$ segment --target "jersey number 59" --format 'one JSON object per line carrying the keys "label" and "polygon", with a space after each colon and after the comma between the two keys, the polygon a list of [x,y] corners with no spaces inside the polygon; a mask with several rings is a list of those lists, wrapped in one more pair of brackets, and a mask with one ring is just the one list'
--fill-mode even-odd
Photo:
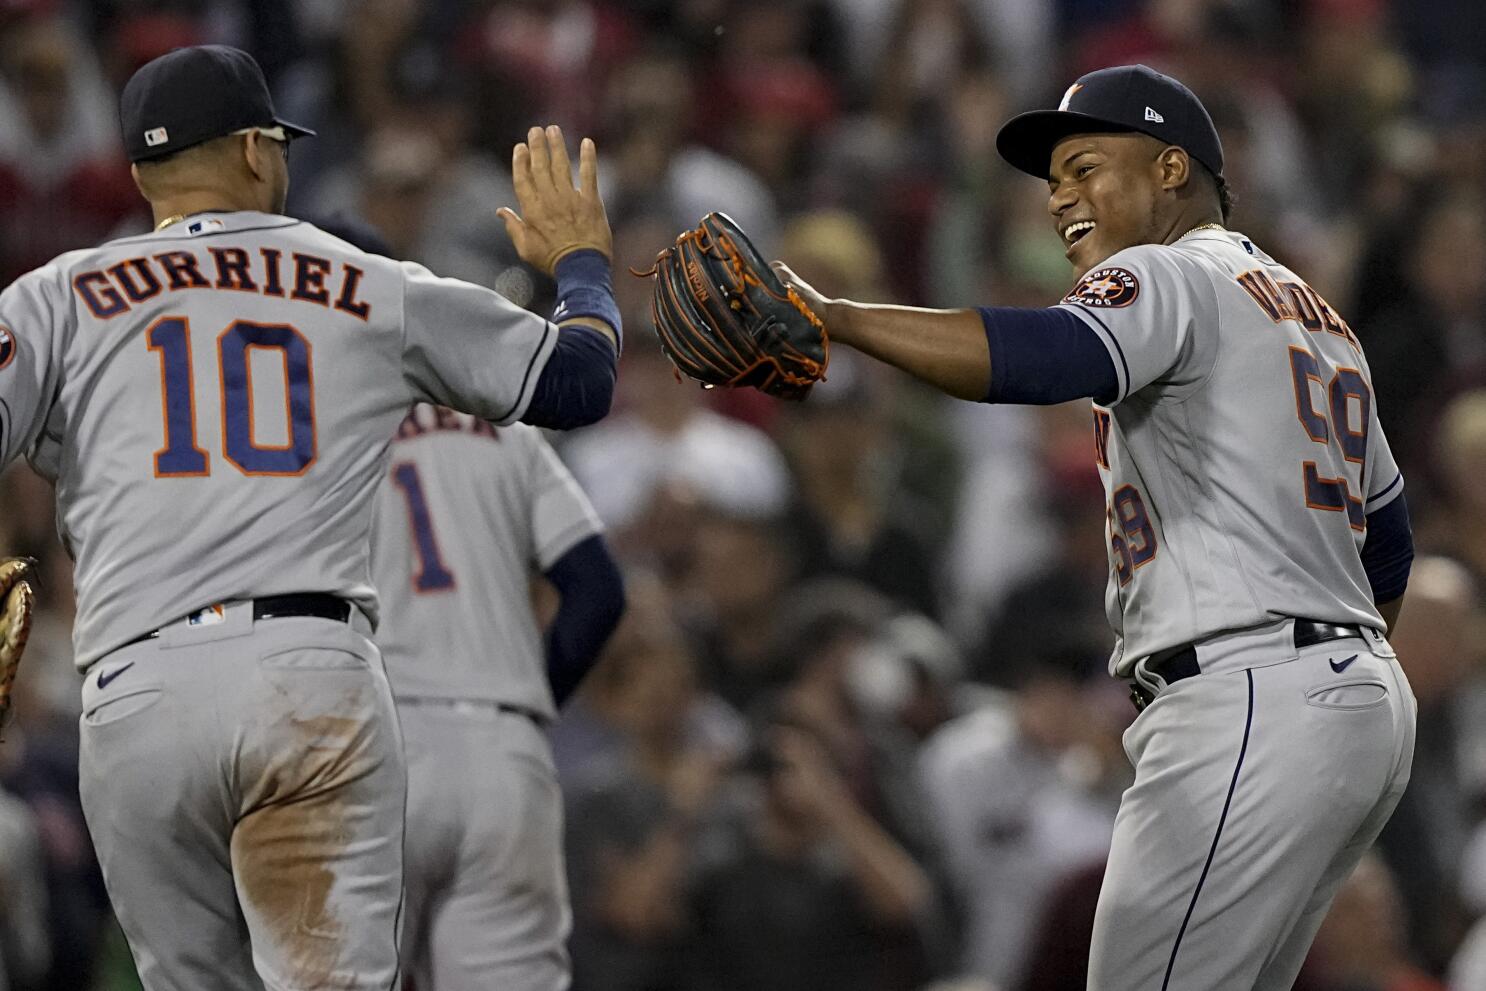
{"label": "jersey number 59", "polygon": [[[1289,355],[1298,418],[1312,442],[1328,446],[1333,432],[1344,461],[1358,465],[1359,478],[1364,478],[1371,412],[1371,392],[1359,369],[1338,368],[1329,383],[1323,382],[1318,361],[1312,352],[1303,347],[1290,346]],[[1346,513],[1351,528],[1360,531],[1366,528],[1362,499],[1353,496],[1346,477],[1323,477],[1316,461],[1303,461],[1302,480],[1306,505],[1314,509]],[[1313,402],[1311,382],[1323,387],[1326,395],[1325,411],[1318,411]],[[1351,411],[1358,408],[1357,428],[1353,429]]]}
{"label": "jersey number 59", "polygon": [[[216,340],[220,376],[223,454],[241,473],[251,476],[295,476],[303,474],[317,458],[313,387],[311,343],[292,325],[236,321],[223,330]],[[210,474],[209,454],[197,444],[190,322],[186,317],[165,316],[150,326],[145,335],[148,348],[159,353],[162,379],[162,409],[165,444],[154,456],[155,477],[196,477]],[[251,355],[254,349],[279,353],[284,369],[287,442],[281,445],[260,444],[255,438]]]}

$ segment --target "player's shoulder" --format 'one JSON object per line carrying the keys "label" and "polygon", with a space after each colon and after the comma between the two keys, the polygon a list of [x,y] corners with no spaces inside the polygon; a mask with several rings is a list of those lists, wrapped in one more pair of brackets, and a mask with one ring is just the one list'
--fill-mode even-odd
{"label": "player's shoulder", "polygon": [[45,263],[22,274],[7,285],[0,288],[5,296],[11,299],[28,298],[54,298],[58,291],[64,292],[70,283],[74,273],[87,267],[96,254],[96,247],[65,252]]}
{"label": "player's shoulder", "polygon": [[1141,244],[1122,249],[1089,270],[1068,293],[1063,301],[1097,309],[1117,309],[1127,307],[1139,300],[1170,299],[1174,297],[1189,297],[1201,303],[1210,302],[1213,296],[1211,263],[1201,253],[1192,251],[1187,243],[1179,241],[1173,244]]}
{"label": "player's shoulder", "polygon": [[1103,265],[1129,268],[1143,273],[1152,278],[1188,279],[1201,275],[1208,264],[1209,257],[1203,247],[1192,239],[1183,239],[1171,244],[1142,244],[1125,248],[1111,256]]}

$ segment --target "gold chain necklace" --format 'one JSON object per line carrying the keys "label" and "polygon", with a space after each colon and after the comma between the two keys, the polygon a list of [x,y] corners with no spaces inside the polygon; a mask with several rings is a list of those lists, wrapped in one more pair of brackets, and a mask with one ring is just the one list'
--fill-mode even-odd
{"label": "gold chain necklace", "polygon": [[176,214],[170,216],[159,222],[155,228],[157,232],[177,222],[184,220],[186,215],[182,214]]}
{"label": "gold chain necklace", "polygon": [[1227,230],[1223,225],[1215,222],[1209,222],[1193,227],[1181,236],[1184,237],[1196,232],[1209,229],[1223,231]]}

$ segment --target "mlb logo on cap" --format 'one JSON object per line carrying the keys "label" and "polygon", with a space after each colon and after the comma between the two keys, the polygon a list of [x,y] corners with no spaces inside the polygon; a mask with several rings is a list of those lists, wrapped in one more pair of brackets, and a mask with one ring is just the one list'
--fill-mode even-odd
{"label": "mlb logo on cap", "polygon": [[226,46],[208,45],[174,49],[140,67],[130,78],[119,97],[120,124],[130,162],[152,160],[249,128],[281,128],[288,139],[311,135],[315,132],[278,118],[261,68],[248,52]]}

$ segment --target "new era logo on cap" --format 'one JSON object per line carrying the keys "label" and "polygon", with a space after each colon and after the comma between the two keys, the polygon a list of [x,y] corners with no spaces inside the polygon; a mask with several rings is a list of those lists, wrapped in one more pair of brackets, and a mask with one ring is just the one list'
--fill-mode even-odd
{"label": "new era logo on cap", "polygon": [[144,139],[147,146],[152,147],[158,146],[164,144],[169,140],[166,127],[158,127],[144,132]]}
{"label": "new era logo on cap", "polygon": [[1208,113],[1194,93],[1178,81],[1140,64],[1098,69],[1079,78],[1064,93],[1056,110],[1033,110],[1017,115],[999,130],[995,143],[1002,157],[1019,170],[1040,178],[1048,178],[1053,151],[1061,141],[1080,135],[1129,132],[1145,133],[1168,145],[1179,146],[1216,176],[1221,176],[1223,165],[1221,141]]}

